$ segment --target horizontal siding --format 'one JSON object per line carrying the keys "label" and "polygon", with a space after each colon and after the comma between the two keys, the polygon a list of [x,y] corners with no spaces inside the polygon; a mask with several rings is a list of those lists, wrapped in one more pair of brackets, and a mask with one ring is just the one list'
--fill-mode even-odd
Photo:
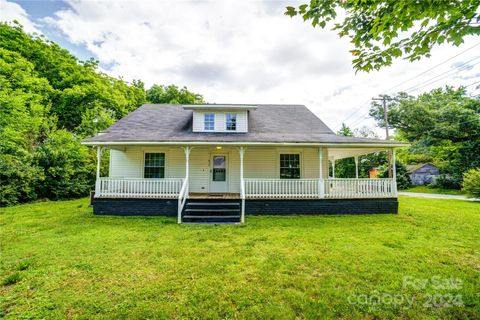
{"label": "horizontal siding", "polygon": [[[275,179],[279,178],[279,158],[281,153],[301,153],[301,177],[307,179],[315,179],[319,177],[318,148],[286,148],[264,147],[248,147],[245,152],[244,165],[244,178],[260,178]],[[143,166],[144,152],[165,152],[166,162],[165,178],[183,178],[185,174],[185,155],[182,147],[139,147],[127,147],[125,151],[111,150],[110,157],[110,177],[143,178]],[[224,147],[219,151],[213,146],[193,148],[190,155],[190,192],[209,192],[210,176],[210,164],[212,154],[225,154],[228,159],[227,175],[229,192],[240,193],[240,158],[238,149],[233,147]],[[328,169],[328,155],[326,149],[323,158],[323,169],[324,177],[327,177]]]}
{"label": "horizontal siding", "polygon": [[[208,192],[209,188],[210,166],[210,148],[200,147],[195,147],[190,154],[190,165],[189,188],[190,192]],[[182,165],[185,166],[185,158],[182,162]]]}
{"label": "horizontal siding", "polygon": [[141,152],[141,147],[127,147],[125,151],[121,151],[112,149],[110,152],[110,177],[138,178],[141,177],[142,171],[143,154]]}

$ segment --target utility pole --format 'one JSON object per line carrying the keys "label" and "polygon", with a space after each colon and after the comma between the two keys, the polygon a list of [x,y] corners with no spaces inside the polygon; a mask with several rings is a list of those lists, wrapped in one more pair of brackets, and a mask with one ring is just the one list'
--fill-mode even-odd
{"label": "utility pole", "polygon": [[[377,101],[382,101],[383,108],[384,114],[384,118],[386,134],[386,140],[389,140],[390,137],[389,134],[388,111],[387,108],[387,101],[392,101],[396,100],[385,95],[380,95],[380,96],[376,98],[372,98],[372,100]],[[391,179],[392,177],[392,152],[390,148],[388,151],[388,174]]]}

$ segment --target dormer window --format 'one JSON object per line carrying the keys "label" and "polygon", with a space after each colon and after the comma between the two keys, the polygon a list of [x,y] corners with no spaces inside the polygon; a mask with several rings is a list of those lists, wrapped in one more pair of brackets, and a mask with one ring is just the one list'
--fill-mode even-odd
{"label": "dormer window", "polygon": [[237,129],[237,114],[233,113],[227,113],[226,116],[226,130],[229,131],[236,131]]}
{"label": "dormer window", "polygon": [[192,132],[202,133],[200,132],[236,133],[244,133],[248,132],[248,124],[249,112],[254,110],[258,107],[254,105],[239,105],[233,104],[229,105],[217,104],[206,104],[202,105],[184,105],[183,110],[192,110]]}
{"label": "dormer window", "polygon": [[213,113],[205,113],[204,116],[204,130],[207,131],[214,131],[215,125],[215,114]]}

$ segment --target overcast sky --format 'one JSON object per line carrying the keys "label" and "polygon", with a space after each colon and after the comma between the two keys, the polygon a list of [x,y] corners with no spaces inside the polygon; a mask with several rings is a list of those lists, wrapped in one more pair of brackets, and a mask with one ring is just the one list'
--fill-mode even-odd
{"label": "overcast sky", "polygon": [[[434,50],[431,58],[414,63],[398,60],[392,66],[377,72],[355,74],[351,66],[350,45],[347,39],[340,39],[334,31],[313,28],[299,18],[290,18],[283,15],[286,5],[299,5],[294,1],[130,1],[114,0],[94,1],[12,1],[0,0],[0,21],[19,20],[27,31],[42,33],[83,60],[92,57],[100,60],[102,69],[109,74],[126,80],[141,79],[148,87],[154,84],[176,84],[202,94],[208,102],[225,103],[286,103],[305,104],[334,130],[343,121],[354,127],[374,125],[367,117],[370,98],[379,94],[402,90],[415,94],[444,85],[469,85],[480,80],[480,46],[467,50],[480,42],[480,38],[469,38],[458,48],[445,45]],[[458,56],[409,82],[396,86],[458,54]],[[476,84],[467,88],[474,94],[480,94]]]}

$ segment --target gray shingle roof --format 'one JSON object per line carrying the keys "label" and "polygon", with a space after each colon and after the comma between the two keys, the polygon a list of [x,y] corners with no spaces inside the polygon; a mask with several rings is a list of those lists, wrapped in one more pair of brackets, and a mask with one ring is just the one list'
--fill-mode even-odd
{"label": "gray shingle roof", "polygon": [[369,143],[388,144],[396,142],[374,139],[338,136],[307,108],[303,105],[257,105],[257,109],[249,111],[249,133],[206,133],[192,132],[192,110],[184,110],[183,105],[161,104],[145,104],[118,121],[100,135],[82,141],[87,144],[94,144],[98,142],[194,142],[255,142],[276,143],[280,142],[297,143]]}

